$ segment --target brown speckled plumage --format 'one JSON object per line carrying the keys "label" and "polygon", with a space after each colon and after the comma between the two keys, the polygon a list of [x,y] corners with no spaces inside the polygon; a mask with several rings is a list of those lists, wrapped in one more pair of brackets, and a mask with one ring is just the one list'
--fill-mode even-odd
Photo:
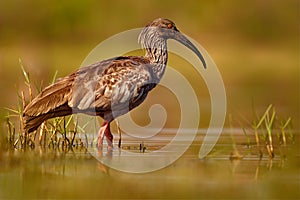
{"label": "brown speckled plumage", "polygon": [[100,128],[98,145],[101,145],[104,134],[112,143],[112,136],[109,129],[109,123],[117,117],[128,112],[142,103],[145,99],[148,93],[158,84],[164,73],[168,57],[166,40],[170,38],[181,42],[197,54],[205,68],[206,66],[205,61],[200,53],[192,43],[178,31],[174,23],[169,20],[159,18],[146,26],[139,36],[139,41],[146,50],[146,54],[144,57],[132,56],[122,56],[102,61],[79,69],[66,77],[58,79],[55,83],[47,87],[27,105],[23,112],[24,126],[25,131],[30,132],[36,130],[43,121],[55,117],[64,116],[76,113],[83,113],[102,117],[104,120],[103,128]]}

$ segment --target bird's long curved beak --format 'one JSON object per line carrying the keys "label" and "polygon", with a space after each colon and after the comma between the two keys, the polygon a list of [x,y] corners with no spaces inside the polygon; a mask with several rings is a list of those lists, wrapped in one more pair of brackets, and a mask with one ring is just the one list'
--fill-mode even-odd
{"label": "bird's long curved beak", "polygon": [[174,39],[181,43],[193,51],[198,57],[201,61],[205,69],[206,69],[206,63],[202,55],[199,51],[195,46],[194,44],[193,46],[193,42],[192,44],[189,39],[179,32],[175,31],[174,30],[174,34],[173,39]]}

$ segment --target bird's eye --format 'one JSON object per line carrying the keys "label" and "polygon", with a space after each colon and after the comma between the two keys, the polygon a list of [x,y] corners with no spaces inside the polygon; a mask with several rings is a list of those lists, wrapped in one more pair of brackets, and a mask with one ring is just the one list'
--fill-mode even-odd
{"label": "bird's eye", "polygon": [[173,24],[170,23],[166,26],[170,29],[173,28]]}

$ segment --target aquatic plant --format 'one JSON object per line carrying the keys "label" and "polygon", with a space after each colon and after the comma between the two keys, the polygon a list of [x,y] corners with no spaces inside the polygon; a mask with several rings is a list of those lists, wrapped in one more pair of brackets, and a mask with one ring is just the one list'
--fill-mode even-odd
{"label": "aquatic plant", "polygon": [[[41,124],[41,126],[35,131],[29,134],[24,131],[23,126],[23,120],[22,113],[27,104],[34,98],[33,94],[42,91],[42,84],[32,83],[29,73],[26,70],[20,58],[19,60],[19,64],[24,78],[24,82],[26,86],[27,91],[17,89],[18,101],[16,108],[5,108],[8,112],[6,117],[7,135],[7,141],[10,148],[20,149],[33,148],[37,145],[52,148],[62,148],[65,152],[74,146],[82,146],[83,148],[83,143],[80,138],[77,138],[76,135],[82,130],[84,130],[84,128],[79,127],[77,120],[72,115],[67,117],[60,117],[48,120]],[[54,83],[56,79],[57,75],[57,71],[56,71],[50,83]],[[28,93],[28,98],[27,100],[24,93]]]}
{"label": "aquatic plant", "polygon": [[290,142],[293,142],[294,135],[291,130],[287,130],[290,126],[292,120],[290,116],[287,120],[281,120],[281,119],[276,111],[275,107],[270,103],[262,115],[258,115],[256,109],[252,105],[253,119],[251,125],[251,129],[246,129],[244,125],[240,123],[243,133],[246,138],[248,146],[251,146],[250,136],[253,134],[255,138],[255,143],[258,151],[258,155],[261,159],[263,156],[264,148],[267,152],[270,159],[274,158],[275,154],[274,145],[275,147],[274,141],[275,133],[277,133],[277,137],[279,141],[277,145],[278,147],[281,145],[287,146],[287,134],[288,132]]}

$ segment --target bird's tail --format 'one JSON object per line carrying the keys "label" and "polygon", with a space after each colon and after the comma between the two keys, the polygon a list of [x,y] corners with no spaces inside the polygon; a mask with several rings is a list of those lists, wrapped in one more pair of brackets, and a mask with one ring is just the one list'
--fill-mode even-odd
{"label": "bird's tail", "polygon": [[66,104],[59,107],[44,114],[36,115],[37,116],[28,115],[25,111],[23,114],[23,123],[25,132],[29,133],[35,131],[43,122],[47,120],[55,117],[59,117],[69,115],[73,114],[72,113],[72,109]]}
{"label": "bird's tail", "polygon": [[44,121],[50,118],[48,116],[47,114],[42,114],[44,115],[37,116],[33,116],[23,115],[24,128],[25,132],[29,132],[28,133],[35,131],[42,123]]}

